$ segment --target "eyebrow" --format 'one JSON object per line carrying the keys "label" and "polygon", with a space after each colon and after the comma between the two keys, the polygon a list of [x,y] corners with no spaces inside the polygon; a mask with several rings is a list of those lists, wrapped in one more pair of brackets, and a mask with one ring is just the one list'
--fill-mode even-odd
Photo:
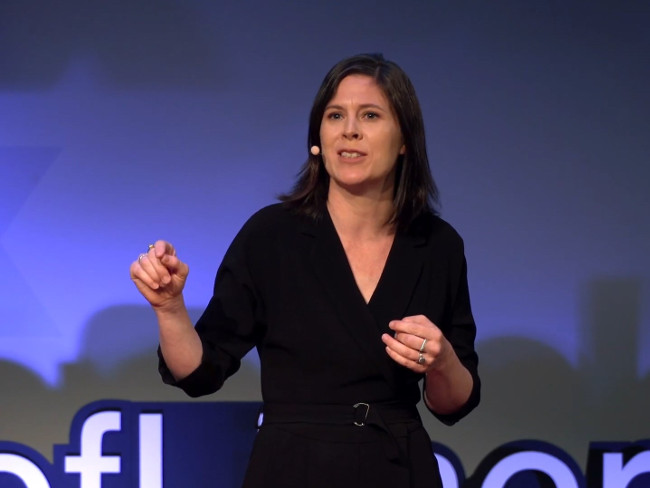
{"label": "eyebrow", "polygon": [[[361,109],[365,109],[372,108],[380,110],[386,112],[386,108],[383,107],[379,105],[371,103],[366,103],[368,104],[362,104],[358,107]],[[340,110],[344,110],[346,109],[342,106],[336,104],[326,105],[325,110],[335,109]]]}

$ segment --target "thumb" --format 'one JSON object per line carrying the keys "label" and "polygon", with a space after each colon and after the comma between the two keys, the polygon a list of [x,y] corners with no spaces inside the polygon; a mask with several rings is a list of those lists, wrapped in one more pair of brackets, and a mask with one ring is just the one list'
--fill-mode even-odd
{"label": "thumb", "polygon": [[163,265],[168,269],[170,273],[177,275],[179,278],[184,279],[188,276],[189,272],[189,266],[185,263],[180,260],[176,255],[164,254],[160,261]]}
{"label": "thumb", "polygon": [[154,256],[161,260],[165,255],[175,256],[176,252],[174,246],[170,243],[164,240],[159,240],[154,243],[153,247],[154,251]]}

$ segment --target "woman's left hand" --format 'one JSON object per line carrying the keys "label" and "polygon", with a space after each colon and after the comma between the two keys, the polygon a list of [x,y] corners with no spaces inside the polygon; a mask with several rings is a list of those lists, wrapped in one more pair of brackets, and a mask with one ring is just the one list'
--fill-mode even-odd
{"label": "woman's left hand", "polygon": [[400,320],[394,320],[389,323],[389,327],[394,331],[394,337],[386,333],[382,335],[382,340],[386,346],[386,352],[394,361],[418,373],[425,373],[435,369],[442,368],[448,355],[453,349],[438,327],[423,315],[405,317]]}

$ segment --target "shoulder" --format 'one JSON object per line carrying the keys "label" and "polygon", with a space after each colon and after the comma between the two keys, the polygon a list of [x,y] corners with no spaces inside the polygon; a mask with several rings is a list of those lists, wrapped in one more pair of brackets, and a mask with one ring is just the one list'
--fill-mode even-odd
{"label": "shoulder", "polygon": [[295,229],[300,225],[301,221],[300,217],[293,212],[284,203],[275,203],[262,208],[250,216],[241,229],[240,233],[257,235],[261,234],[276,233],[280,230],[285,229]]}
{"label": "shoulder", "polygon": [[424,239],[428,246],[442,246],[452,250],[463,250],[464,245],[462,237],[451,224],[440,217],[430,212],[421,214],[409,227],[408,233],[420,239]]}
{"label": "shoulder", "polygon": [[231,243],[222,262],[222,267],[234,269],[244,269],[259,282],[266,276],[270,276],[277,272],[288,257],[296,255],[304,239],[300,239],[300,231],[302,223],[301,217],[292,212],[284,204],[280,203],[264,207],[252,214],[243,225]]}
{"label": "shoulder", "polygon": [[297,215],[292,211],[283,203],[276,203],[262,208],[249,217],[243,225],[233,241],[233,245],[245,248],[250,251],[258,250],[264,248],[268,250],[283,243],[294,241],[293,237],[303,225],[303,218]]}

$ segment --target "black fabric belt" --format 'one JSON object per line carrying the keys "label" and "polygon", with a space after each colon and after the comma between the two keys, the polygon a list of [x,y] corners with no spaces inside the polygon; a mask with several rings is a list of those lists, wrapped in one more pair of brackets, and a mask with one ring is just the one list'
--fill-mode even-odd
{"label": "black fabric belt", "polygon": [[352,405],[297,404],[267,403],[262,408],[264,423],[303,423],[349,425],[362,427],[366,425],[379,425],[411,421],[420,419],[416,406],[359,403]]}
{"label": "black fabric belt", "polygon": [[263,417],[261,425],[268,424],[294,424],[298,423],[347,425],[361,427],[371,426],[380,430],[391,440],[387,445],[387,457],[393,461],[406,463],[405,454],[400,448],[394,433],[390,426],[392,424],[417,421],[421,423],[417,408],[413,406],[382,404],[371,404],[362,402],[351,405],[297,404],[272,403],[264,404],[262,409]]}

